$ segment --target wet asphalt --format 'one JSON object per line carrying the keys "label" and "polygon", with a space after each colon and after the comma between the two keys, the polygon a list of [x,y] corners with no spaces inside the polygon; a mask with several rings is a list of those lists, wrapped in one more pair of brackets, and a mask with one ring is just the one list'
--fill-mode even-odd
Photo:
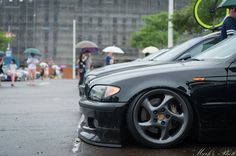
{"label": "wet asphalt", "polygon": [[77,136],[76,130],[79,117],[78,110],[78,90],[76,87],[77,81],[67,80],[52,80],[48,81],[37,81],[35,86],[29,86],[24,82],[18,82],[15,87],[11,87],[9,82],[2,82],[2,86],[0,88],[0,156],[66,156],[71,155],[74,140]]}
{"label": "wet asphalt", "polygon": [[3,82],[0,88],[0,156],[236,156],[236,144],[227,144],[223,143],[219,144],[213,143],[209,143],[205,144],[190,140],[185,141],[178,147],[170,149],[152,149],[144,147],[131,138],[120,148],[109,148],[90,145],[78,139],[77,130],[78,123],[80,116],[78,102],[79,97],[78,93],[77,82],[76,80],[51,80],[47,81],[37,81],[36,86],[32,87],[28,86],[25,82],[16,83],[16,87],[10,87],[10,82]]}

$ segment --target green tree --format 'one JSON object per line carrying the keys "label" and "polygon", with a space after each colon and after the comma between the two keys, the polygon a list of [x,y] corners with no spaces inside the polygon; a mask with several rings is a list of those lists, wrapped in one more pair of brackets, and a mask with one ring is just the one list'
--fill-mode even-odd
{"label": "green tree", "polygon": [[202,33],[204,30],[196,21],[194,17],[193,11],[194,9],[194,2],[193,2],[189,5],[187,6],[182,9],[174,11],[174,13],[172,19],[173,25],[174,30],[178,32],[179,33],[185,33],[189,34]]}
{"label": "green tree", "polygon": [[6,51],[7,47],[7,43],[11,42],[12,38],[8,38],[6,37],[4,32],[0,32],[0,50],[2,51]]}
{"label": "green tree", "polygon": [[[196,0],[192,0],[187,6],[179,10],[176,10],[173,15],[172,22],[173,20],[174,30],[179,33],[184,34],[184,38],[186,39],[195,35],[196,34],[200,35],[206,34],[211,32],[213,30],[207,29],[205,29],[199,25],[195,19],[194,14],[194,8]],[[206,24],[213,27],[220,23],[224,18],[226,14],[226,10],[222,8],[223,9],[216,8],[221,2],[223,0],[217,0],[219,1],[213,0],[203,0],[199,3],[198,10],[198,16],[204,24]]]}
{"label": "green tree", "polygon": [[[155,46],[159,48],[162,48],[167,46],[168,29],[168,13],[166,12],[161,12],[163,13],[152,15],[145,16],[141,19],[144,21],[144,26],[138,32],[134,32],[132,35],[131,42],[131,46],[134,47],[139,48],[143,48],[149,46]],[[181,42],[188,39],[190,35],[196,34],[200,34],[204,32],[204,30],[196,21],[193,13],[194,5],[195,1],[191,1],[190,4],[183,8],[174,12],[172,19],[174,31],[174,41],[175,43],[181,41]]]}
{"label": "green tree", "polygon": [[[132,34],[131,42],[131,46],[138,48],[143,48],[149,46],[155,46],[159,48],[165,47],[167,46],[168,24],[168,15],[167,11],[162,13],[153,15],[145,16],[141,19],[144,21],[144,25],[139,31]],[[206,30],[198,24],[194,17],[194,7],[196,0],[191,0],[187,6],[179,10],[175,10],[172,19],[174,31],[174,41],[179,43],[189,39],[197,35],[202,35],[211,32],[211,30],[206,31]],[[215,9],[221,1],[215,4],[215,0],[202,0],[198,7],[199,17],[205,24],[212,25],[216,25],[222,21],[226,13],[225,9]]]}
{"label": "green tree", "polygon": [[[142,19],[144,23],[144,25],[141,29],[141,30],[132,34],[132,38],[130,42],[132,47],[140,48],[144,48],[148,46],[155,46],[159,48],[162,48],[167,46],[167,40],[168,32],[167,34],[168,28],[168,13],[166,12],[162,12],[162,13],[154,15],[143,16]],[[177,33],[174,33],[174,39],[176,40],[178,35]]]}

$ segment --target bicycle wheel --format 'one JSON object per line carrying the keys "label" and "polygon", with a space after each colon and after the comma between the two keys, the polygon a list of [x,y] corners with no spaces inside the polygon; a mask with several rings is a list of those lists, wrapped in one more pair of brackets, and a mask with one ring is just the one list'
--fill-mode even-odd
{"label": "bicycle wheel", "polygon": [[225,9],[223,8],[217,9],[217,6],[223,1],[221,0],[197,0],[194,7],[194,16],[199,25],[200,25],[204,28],[209,29],[214,29],[220,27],[223,23],[224,18],[229,15],[229,9]]}

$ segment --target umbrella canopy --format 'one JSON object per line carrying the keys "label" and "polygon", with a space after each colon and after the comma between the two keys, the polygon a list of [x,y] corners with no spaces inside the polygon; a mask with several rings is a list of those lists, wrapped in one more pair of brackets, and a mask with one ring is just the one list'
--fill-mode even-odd
{"label": "umbrella canopy", "polygon": [[99,51],[99,49],[97,45],[93,42],[89,41],[82,41],[76,44],[76,48],[79,48],[81,53],[95,53]]}
{"label": "umbrella canopy", "polygon": [[42,56],[42,54],[39,49],[33,48],[27,48],[24,52],[24,54],[31,55],[29,54],[34,54],[38,56]]}
{"label": "umbrella canopy", "polygon": [[218,8],[236,8],[236,0],[224,0],[219,4]]}
{"label": "umbrella canopy", "polygon": [[82,41],[76,44],[76,48],[82,48],[80,49],[85,48],[98,48],[98,47],[94,42],[88,41]]}
{"label": "umbrella canopy", "polygon": [[144,53],[154,53],[159,52],[159,49],[153,46],[150,46],[145,48],[141,51]]}
{"label": "umbrella canopy", "polygon": [[4,62],[5,65],[9,65],[10,64],[12,59],[13,59],[18,67],[20,66],[20,64],[19,60],[18,60],[14,57],[10,56],[12,57],[5,57]]}
{"label": "umbrella canopy", "polygon": [[121,48],[114,46],[110,46],[105,48],[101,51],[105,52],[109,52],[113,53],[124,54],[124,52]]}
{"label": "umbrella canopy", "polygon": [[0,51],[0,57],[6,56],[4,55],[6,54],[2,51]]}

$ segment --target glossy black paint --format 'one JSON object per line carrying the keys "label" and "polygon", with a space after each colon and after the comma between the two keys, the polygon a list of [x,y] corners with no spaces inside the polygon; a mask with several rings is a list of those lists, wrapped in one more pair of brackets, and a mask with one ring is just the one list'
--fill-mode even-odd
{"label": "glossy black paint", "polygon": [[[87,142],[105,146],[114,146],[114,144],[121,145],[122,138],[125,134],[124,130],[126,126],[125,117],[126,117],[127,109],[134,98],[142,93],[157,88],[169,89],[184,96],[189,100],[194,112],[194,119],[193,128],[197,133],[197,139],[202,140],[235,140],[236,124],[236,88],[236,54],[225,60],[210,59],[204,60],[191,60],[182,62],[143,67],[144,68],[135,68],[131,70],[124,70],[99,76],[86,83],[84,92],[79,103],[81,108],[81,112],[85,117],[80,125],[84,125],[89,122],[88,117],[98,121],[99,129],[90,126],[89,128],[94,128],[94,131],[90,131],[90,135],[98,136],[99,140],[94,140],[89,137],[89,135],[80,137]],[[94,85],[105,85],[118,86],[122,89],[115,96],[120,100],[117,102],[96,102],[88,99],[88,95],[91,89]],[[100,134],[113,132],[116,131],[115,137],[110,135],[105,138]],[[89,133],[86,128],[80,128],[79,131]],[[113,115],[111,116],[103,116],[103,113]],[[205,78],[201,80],[197,80],[193,78]]]}
{"label": "glossy black paint", "polygon": [[79,129],[78,133],[80,138],[86,142],[103,146],[117,147],[121,147],[122,133],[124,132],[120,132],[123,130],[121,126],[124,125],[125,117],[126,104],[124,103],[108,103],[92,102],[85,99],[81,99],[79,103],[81,107],[81,112],[83,112],[79,125]]}
{"label": "glossy black paint", "polygon": [[[119,92],[117,95],[120,99],[121,102],[126,102],[132,97],[136,94],[145,90],[145,89],[149,89],[159,87],[164,87],[173,88],[189,96],[191,95],[191,91],[188,84],[192,82],[192,78],[202,76],[209,78],[209,80],[213,79],[219,80],[223,80],[222,79],[226,80],[226,75],[222,72],[226,72],[223,64],[218,62],[196,61],[190,61],[188,62],[172,63],[138,69],[134,69],[130,71],[119,72],[96,78],[96,80],[92,81],[88,84],[87,84],[89,88],[96,84],[112,84],[115,86],[122,86],[120,87],[127,86],[124,91]],[[222,74],[218,75],[216,73],[222,73]]]}
{"label": "glossy black paint", "polygon": [[[115,137],[101,138],[102,134],[99,138],[100,140],[95,140],[96,143],[102,143],[103,146],[105,142],[113,146],[113,143],[120,145],[120,140],[117,136],[121,138],[122,133],[119,133],[119,128],[126,127],[119,124],[124,122],[124,119],[120,118],[121,116],[125,116],[126,108],[124,105],[128,106],[130,101],[139,93],[156,88],[168,88],[184,95],[190,100],[193,108],[194,108],[196,121],[195,125],[199,130],[199,132],[207,130],[220,129],[232,129],[236,128],[234,123],[236,118],[236,101],[235,94],[236,76],[234,73],[236,68],[236,64],[234,63],[230,66],[231,63],[227,62],[205,61],[188,61],[188,62],[168,64],[149,67],[139,69],[135,69],[131,71],[125,71],[111,74],[94,80],[87,84],[87,90],[96,84],[111,84],[115,86],[120,86],[125,89],[120,92],[116,95],[120,100],[123,106],[119,106],[119,103],[98,103],[90,102],[90,105],[85,104],[83,100],[80,100],[81,112],[87,116],[92,115],[91,117],[97,120],[101,124],[104,129],[100,129],[92,133],[97,135],[116,131]],[[206,78],[206,81],[192,81],[196,77],[202,77]],[[113,111],[107,111],[106,109],[111,107],[117,110]],[[109,113],[113,115],[112,117],[103,115]],[[85,140],[95,141],[88,138],[82,137]],[[85,110],[83,109],[89,107],[90,111]],[[97,112],[102,108],[102,112]],[[114,138],[118,142],[113,142]],[[87,95],[90,92],[86,92]],[[118,123],[114,121],[119,121]]]}
{"label": "glossy black paint", "polygon": [[[163,60],[157,58],[161,56],[162,55],[157,55],[156,58],[153,58],[153,61],[146,61],[148,60],[140,61],[136,61],[123,63],[115,64],[96,69],[92,71],[86,76],[85,81],[86,82],[91,80],[97,77],[106,75],[110,74],[114,72],[119,72],[143,68],[150,66],[156,66],[156,65],[168,63],[172,61],[179,61],[185,58],[187,54],[189,59],[190,58],[189,56],[195,55],[205,51],[200,48],[200,49],[197,47],[207,43],[211,43],[211,45],[213,45],[219,42],[219,40],[220,32],[216,32],[202,37],[197,37],[191,40],[192,41],[188,44],[184,43],[180,45],[179,44],[178,53],[171,53],[171,58],[166,58]],[[164,55],[172,50],[171,48],[170,51],[164,52]],[[203,48],[205,46],[203,46],[202,49],[207,49],[207,48]],[[82,84],[80,87],[84,87]]]}

